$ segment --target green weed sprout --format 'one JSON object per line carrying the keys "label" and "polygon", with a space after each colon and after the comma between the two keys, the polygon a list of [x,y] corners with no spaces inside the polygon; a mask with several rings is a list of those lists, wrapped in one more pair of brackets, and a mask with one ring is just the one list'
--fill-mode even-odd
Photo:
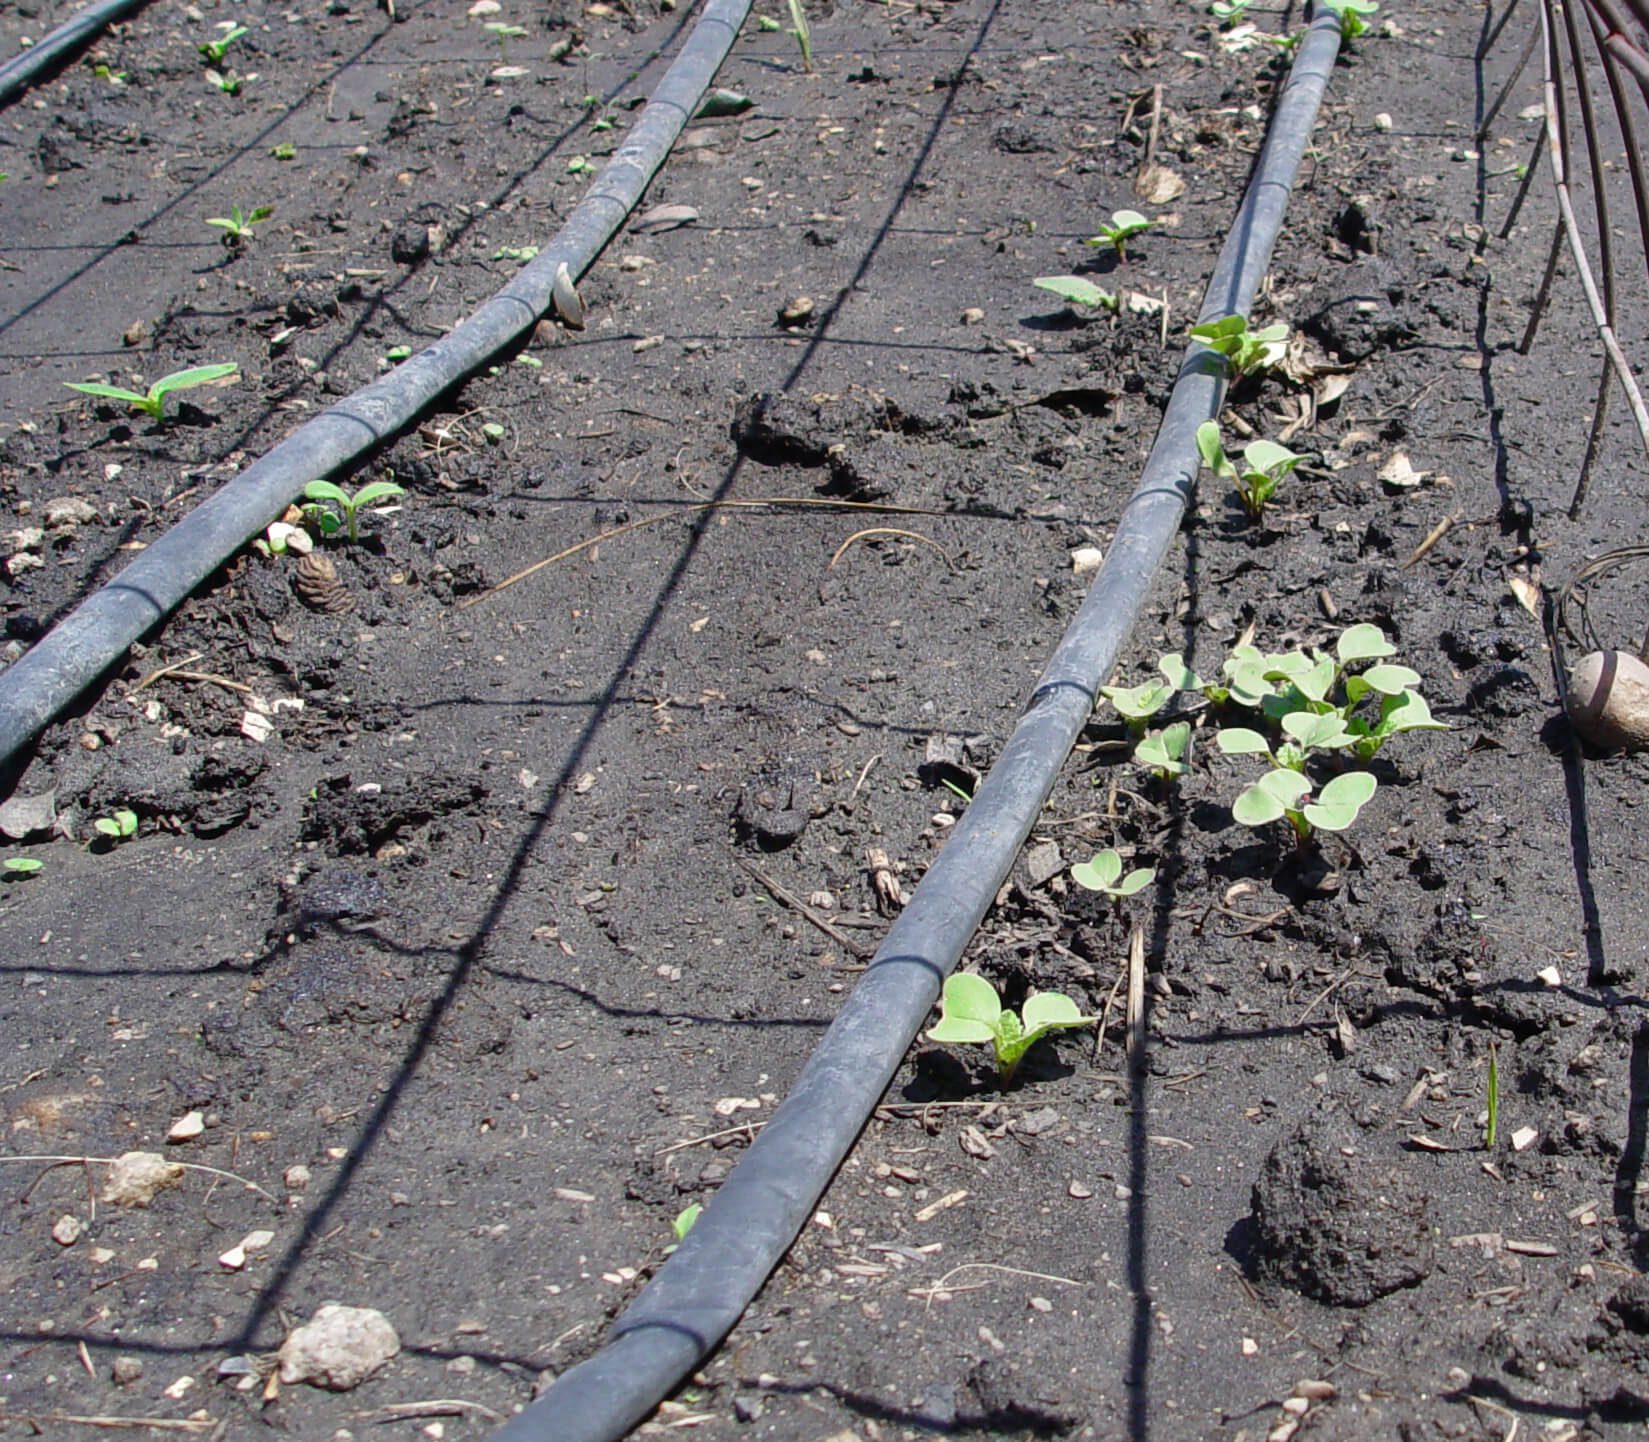
{"label": "green weed sprout", "polygon": [[[303,495],[313,502],[327,502],[337,506],[351,543],[358,541],[358,514],[363,507],[374,501],[405,494],[404,488],[390,481],[383,480],[371,482],[352,494],[333,483],[319,479],[308,482],[304,489]],[[333,526],[328,527],[324,519],[320,520],[321,530],[328,533],[341,527],[335,515]],[[326,515],[332,515],[321,506],[314,508]]]}
{"label": "green weed sprout", "polygon": [[1119,310],[1121,301],[1120,294],[1107,291],[1085,278],[1072,275],[1037,277],[1031,282],[1036,286],[1054,293],[1068,302],[1094,310],[1105,309],[1115,313]]}
{"label": "green weed sprout", "polygon": [[281,142],[272,147],[268,152],[270,156],[278,161],[291,161],[295,159],[297,153],[295,145],[290,142]]}
{"label": "green weed sprout", "polygon": [[1086,890],[1096,891],[1117,901],[1134,894],[1151,883],[1156,874],[1154,868],[1138,868],[1124,875],[1122,858],[1116,850],[1108,848],[1096,853],[1088,862],[1075,864],[1070,869],[1072,880]]}
{"label": "green weed sprout", "polygon": [[686,1237],[702,1211],[702,1205],[694,1202],[681,1211],[672,1221],[672,1233],[678,1245]]}
{"label": "green weed sprout", "polygon": [[1364,17],[1374,14],[1379,7],[1375,0],[1323,0],[1327,7],[1339,17],[1342,40],[1350,41],[1365,33],[1369,27]]}
{"label": "green weed sprout", "polygon": [[201,42],[197,47],[200,54],[208,64],[215,66],[219,64],[232,43],[248,32],[246,26],[232,25],[221,38]]}
{"label": "green weed sprout", "polygon": [[209,67],[205,72],[205,77],[210,84],[224,94],[234,96],[239,94],[242,82],[241,78],[235,70],[220,71]]}
{"label": "green weed sprout", "polygon": [[233,247],[255,238],[254,226],[274,214],[274,207],[270,205],[257,206],[244,216],[238,205],[232,207],[230,217],[206,218],[205,224],[224,229],[222,240],[226,246]]}
{"label": "green weed sprout", "polygon": [[5,873],[5,879],[21,879],[39,872],[45,863],[35,858],[25,857],[10,857],[0,863]]}
{"label": "green weed sprout", "polygon": [[1134,687],[1101,686],[1101,693],[1125,719],[1131,733],[1137,736],[1143,733],[1144,723],[1157,713],[1171,698],[1176,688],[1165,682],[1148,681]]}
{"label": "green weed sprout", "polygon": [[810,30],[803,5],[801,0],[787,0],[787,5],[792,24],[790,32],[796,37],[802,58],[803,72],[812,73],[812,58]]}
{"label": "green weed sprout", "polygon": [[69,388],[91,396],[125,402],[133,408],[144,412],[158,422],[162,420],[164,399],[170,392],[190,388],[235,375],[238,369],[236,363],[220,363],[178,371],[161,378],[149,386],[145,394],[101,383],[63,383]]}
{"label": "green weed sprout", "polygon": [[100,838],[106,838],[117,843],[134,835],[138,825],[138,817],[133,810],[122,808],[114,811],[109,816],[96,818],[93,825]]}
{"label": "green weed sprout", "polygon": [[1233,805],[1233,818],[1245,826],[1258,827],[1286,817],[1300,842],[1308,841],[1314,830],[1342,831],[1351,826],[1362,807],[1377,791],[1377,778],[1365,771],[1345,772],[1326,783],[1313,797],[1312,782],[1299,771],[1281,767],[1267,773],[1240,794]]}
{"label": "green weed sprout", "polygon": [[1152,766],[1155,776],[1164,782],[1187,773],[1190,768],[1185,759],[1191,728],[1190,722],[1182,721],[1168,726],[1161,731],[1148,733],[1137,744],[1134,753],[1134,763]]}
{"label": "green weed sprout", "polygon": [[507,47],[509,39],[524,38],[528,33],[527,28],[517,25],[500,22],[491,22],[482,27],[496,38],[500,46],[501,63],[508,65]]}
{"label": "green weed sprout", "polygon": [[1110,225],[1101,225],[1098,234],[1085,240],[1084,244],[1096,246],[1109,244],[1113,247],[1119,262],[1126,261],[1125,246],[1129,238],[1152,227],[1156,222],[1138,212],[1124,209],[1113,213]]}
{"label": "green weed sprout", "polygon": [[1248,331],[1246,319],[1240,315],[1232,314],[1190,328],[1190,336],[1226,358],[1230,380],[1234,384],[1248,375],[1276,366],[1286,352],[1287,324],[1278,323],[1254,332]]}
{"label": "green weed sprout", "polygon": [[1251,0],[1213,0],[1209,8],[1212,15],[1224,26],[1228,27],[1240,21],[1248,9]]}
{"label": "green weed sprout", "polygon": [[1496,1143],[1498,1118],[1498,1076],[1496,1047],[1492,1039],[1489,1043],[1489,1053],[1487,1077],[1487,1116],[1484,1137],[1484,1150],[1492,1151]]}
{"label": "green weed sprout", "polygon": [[757,19],[758,30],[762,32],[774,32],[781,29],[780,22],[770,17],[760,15]]}
{"label": "green weed sprout", "polygon": [[[1379,628],[1367,622],[1348,627],[1338,638],[1333,656],[1299,651],[1266,657],[1256,652],[1237,657],[1232,686],[1244,688],[1245,694],[1260,693],[1259,709],[1278,723],[1297,712],[1338,715],[1358,761],[1366,764],[1393,735],[1416,730],[1447,730],[1447,725],[1434,720],[1424,699],[1415,688],[1422,678],[1410,668],[1383,660],[1396,652]],[[1368,696],[1379,696],[1377,715],[1356,714],[1360,703]],[[1347,667],[1367,661],[1377,664],[1347,675]],[[1235,741],[1222,731],[1220,743],[1225,750]],[[1337,686],[1344,699],[1334,697]]]}
{"label": "green weed sprout", "polygon": [[1224,450],[1217,421],[1209,420],[1199,426],[1196,433],[1196,443],[1203,463],[1217,476],[1232,483],[1244,508],[1253,520],[1261,519],[1265,505],[1282,479],[1304,459],[1277,443],[1262,439],[1249,442],[1243,449],[1243,462],[1240,468],[1231,461]]}
{"label": "green weed sprout", "polygon": [[944,984],[939,1022],[926,1033],[929,1040],[948,1043],[992,1044],[1001,1084],[1008,1084],[1027,1050],[1048,1031],[1092,1025],[1098,1018],[1081,1016],[1074,1002],[1062,993],[1034,992],[1024,1002],[1022,1017],[1002,1007],[998,994],[989,981],[975,974],[953,973]]}

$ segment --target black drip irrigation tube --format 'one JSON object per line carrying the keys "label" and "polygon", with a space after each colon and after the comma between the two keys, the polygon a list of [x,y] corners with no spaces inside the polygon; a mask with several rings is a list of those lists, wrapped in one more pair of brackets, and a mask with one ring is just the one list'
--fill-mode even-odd
{"label": "black drip irrigation tube", "polygon": [[86,39],[143,7],[149,0],[102,0],[78,12],[69,20],[29,48],[0,66],[0,106],[7,104],[68,55]]}
{"label": "black drip irrigation tube", "polygon": [[[494,1433],[490,1442],[616,1442],[645,1417],[727,1335],[800,1232],[883,1094],[958,959],[1007,875],[1095,701],[1182,517],[1199,469],[1195,428],[1218,414],[1226,388],[1224,360],[1194,343],[1182,365],[1149,458],[1091,590],[1049,662],[1008,743],[792,1088],[677,1249],[614,1324],[604,1349],[561,1375],[539,1399]],[[1328,10],[1315,16],[1299,48],[1263,150],[1206,292],[1200,321],[1247,312],[1270,261],[1299,165],[1340,47],[1339,20]]]}
{"label": "black drip irrigation tube", "polygon": [[555,275],[563,263],[575,279],[588,268],[632,210],[698,104],[748,14],[750,0],[708,0],[683,46],[625,140],[564,225],[516,277],[453,330],[388,373],[315,417],[191,511],[0,675],[0,764],[7,762],[68,704],[123,657],[127,648],[180,604],[206,578],[281,514],[309,480],[327,475],[383,443],[415,420],[424,409],[525,334],[552,305]]}

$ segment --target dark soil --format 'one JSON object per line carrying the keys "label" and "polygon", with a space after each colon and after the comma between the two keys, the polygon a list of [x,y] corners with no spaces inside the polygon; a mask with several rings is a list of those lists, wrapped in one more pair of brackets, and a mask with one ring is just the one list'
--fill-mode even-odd
{"label": "dark soil", "polygon": [[[918,2],[814,11],[815,71],[753,20],[720,78],[755,108],[693,126],[644,203],[692,206],[696,224],[626,230],[582,282],[588,330],[550,327],[344,481],[392,475],[408,494],[327,551],[337,578],[299,595],[292,558],[243,552],[36,747],[11,794],[53,798],[46,823],[6,844],[44,869],[2,887],[5,1322],[0,1431],[105,1437],[76,1417],[204,1419],[203,1436],[478,1436],[587,1354],[785,1090],[884,929],[870,850],[913,887],[998,748],[1087,583],[1071,552],[1110,544],[1282,73],[1273,45],[1226,50],[1195,7]],[[1129,762],[1113,712],[1101,710],[966,960],[1009,996],[1058,987],[1111,1025],[1039,1045],[1004,1092],[985,1058],[921,1042],[804,1235],[728,1343],[658,1419],[705,1437],[1075,1436],[1405,1438],[1614,1435],[1649,1419],[1649,1288],[1639,1273],[1649,1035],[1641,989],[1649,926],[1634,839],[1642,758],[1583,754],[1563,721],[1542,623],[1520,602],[1638,533],[1644,465],[1615,421],[1584,520],[1566,519],[1600,359],[1569,265],[1532,355],[1516,354],[1550,233],[1543,178],[1508,241],[1496,237],[1536,130],[1529,81],[1482,146],[1473,122],[1520,49],[1522,16],[1480,69],[1473,7],[1396,5],[1338,69],[1256,320],[1288,320],[1351,385],[1312,413],[1307,380],[1272,377],[1237,394],[1236,415],[1309,456],[1258,524],[1207,478],[1124,658],[1130,682],[1172,650],[1213,674],[1231,644],[1326,645],[1352,621],[1381,625],[1450,730],[1399,737],[1375,761],[1380,788],[1354,829],[1308,853],[1230,819],[1252,759],[1221,757],[1201,711],[1192,772],[1169,791]],[[629,4],[520,12],[507,60],[458,6],[335,0],[323,8],[152,7],[1,116],[1,605],[9,660],[248,458],[471,311],[568,212],[627,126],[689,16]],[[404,1350],[353,1392],[262,1384],[263,1359],[326,1300],[385,1312]],[[185,392],[159,425],[61,388],[233,360],[240,382]],[[140,1149],[198,1166],[142,1209],[100,1201],[105,1159]],[[1154,886],[1118,909],[1068,885],[1064,868],[1109,844],[1157,870]],[[1029,280],[1071,269],[1170,306],[1080,318]],[[1136,1069],[1126,1062],[1118,985],[1133,924],[1145,928],[1148,1006]],[[1130,204],[1164,217],[1118,264],[1078,243]],[[1592,619],[1616,643],[1645,629],[1630,571],[1592,597]],[[195,45],[233,18],[238,95],[209,87]],[[1160,84],[1157,154],[1186,190],[1154,204],[1134,194]],[[0,52],[67,12],[0,4]],[[203,220],[274,205],[234,247]],[[1499,1063],[1499,1138],[1483,1147],[1490,1046]],[[217,1259],[260,1228],[274,1235],[237,1270]],[[1379,479],[1397,452],[1425,476],[1405,489]],[[137,834],[100,840],[93,822],[125,809]],[[834,922],[829,935],[776,899],[781,888]],[[588,541],[496,595],[488,587]]]}

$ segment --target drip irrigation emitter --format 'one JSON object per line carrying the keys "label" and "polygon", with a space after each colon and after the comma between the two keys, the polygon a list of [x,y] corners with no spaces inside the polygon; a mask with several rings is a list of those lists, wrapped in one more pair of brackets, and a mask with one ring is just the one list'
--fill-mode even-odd
{"label": "drip irrigation emitter", "polygon": [[100,0],[78,12],[66,22],[34,44],[0,66],[0,107],[8,103],[58,64],[88,38],[143,7],[149,0]]}
{"label": "drip irrigation emitter", "polygon": [[[1198,472],[1195,428],[1218,414],[1226,387],[1224,359],[1194,342],[1182,364],[1149,458],[1089,594],[1059,643],[1008,742],[798,1079],[672,1255],[614,1323],[603,1350],[565,1372],[537,1400],[492,1435],[492,1442],[615,1442],[644,1418],[725,1337],[798,1235],[871,1114],[1011,867],[1095,701],[1178,527]],[[1339,19],[1325,7],[1308,28],[1278,102],[1265,146],[1207,288],[1200,321],[1248,311],[1266,269],[1340,43]]]}
{"label": "drip irrigation emitter", "polygon": [[553,305],[556,272],[564,264],[573,278],[582,275],[633,209],[708,87],[748,14],[750,0],[707,0],[686,41],[624,141],[560,230],[516,277],[448,334],[308,422],[204,501],[79,606],[0,675],[0,764],[8,761],[80,693],[121,660],[126,650],[280,514],[307,483],[348,465],[412,424],[427,407],[524,336]]}

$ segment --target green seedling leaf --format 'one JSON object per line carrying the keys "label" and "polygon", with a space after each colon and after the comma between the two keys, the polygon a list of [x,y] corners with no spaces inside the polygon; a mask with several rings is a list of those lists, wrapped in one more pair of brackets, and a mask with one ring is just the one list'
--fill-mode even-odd
{"label": "green seedling leaf", "polygon": [[1203,464],[1217,476],[1223,479],[1235,479],[1235,469],[1223,448],[1219,426],[1216,421],[1208,420],[1200,424],[1195,434],[1197,448]]}
{"label": "green seedling leaf", "polygon": [[812,73],[812,55],[810,31],[802,0],[787,0],[787,7],[792,23],[790,32],[796,37],[801,55],[803,72]]}
{"label": "green seedling leaf", "polygon": [[1358,677],[1367,689],[1388,697],[1400,695],[1405,691],[1420,684],[1421,676],[1409,667],[1397,664],[1385,663],[1368,668]]}
{"label": "green seedling leaf", "polygon": [[388,349],[385,353],[385,359],[393,362],[397,362],[407,359],[412,353],[411,347],[407,345],[398,345]]}
{"label": "green seedling leaf", "polygon": [[97,818],[94,822],[94,828],[100,835],[116,840],[124,839],[133,835],[137,829],[138,819],[136,813],[128,809],[119,809],[107,817]]}
{"label": "green seedling leaf", "polygon": [[711,91],[705,98],[695,116],[697,119],[729,117],[741,114],[753,108],[755,103],[746,95],[724,88],[718,88]]}
{"label": "green seedling leaf", "polygon": [[1173,690],[1169,685],[1159,682],[1146,682],[1134,687],[1101,687],[1101,694],[1130,722],[1143,722],[1162,708],[1173,695]]}
{"label": "green seedling leaf", "polygon": [[1186,665],[1180,653],[1167,653],[1159,658],[1158,668],[1175,692],[1199,692],[1207,683]]}
{"label": "green seedling leaf", "polygon": [[162,419],[164,397],[172,391],[189,388],[237,374],[236,363],[220,363],[172,373],[154,382],[144,394],[99,383],[63,383],[69,388],[93,396],[123,401],[158,421]]}
{"label": "green seedling leaf", "polygon": [[763,32],[777,32],[782,28],[780,22],[773,18],[765,16],[758,16],[757,21],[758,29]]}
{"label": "green seedling leaf", "polygon": [[36,858],[24,857],[10,857],[0,863],[8,877],[26,877],[41,870],[44,863]]}
{"label": "green seedling leaf", "polygon": [[1332,831],[1345,831],[1354,821],[1362,806],[1374,795],[1378,783],[1373,775],[1365,771],[1353,771],[1344,773],[1332,779],[1318,792],[1314,803],[1303,807],[1304,820],[1317,829]]}
{"label": "green seedling leaf", "polygon": [[1487,1072],[1487,1114],[1484,1141],[1485,1150],[1493,1150],[1497,1139],[1498,1119],[1498,1103],[1499,1097],[1497,1057],[1495,1043],[1491,1040],[1489,1044],[1489,1054]]}
{"label": "green seedling leaf", "polygon": [[1148,734],[1137,745],[1134,754],[1135,763],[1151,765],[1163,779],[1185,774],[1190,770],[1188,763],[1183,759],[1187,748],[1191,729],[1190,723],[1183,721],[1172,724],[1161,731]]}
{"label": "green seedling leaf", "polygon": [[1211,0],[1210,13],[1223,24],[1228,25],[1236,23],[1244,14],[1252,0]]}
{"label": "green seedling leaf", "polygon": [[1106,309],[1116,313],[1120,305],[1120,297],[1081,277],[1068,275],[1040,277],[1033,280],[1034,285],[1058,295],[1066,301],[1092,309]]}
{"label": "green seedling leaf", "polygon": [[1129,238],[1151,227],[1155,222],[1137,211],[1123,210],[1112,213],[1111,224],[1100,226],[1100,234],[1086,239],[1084,243],[1090,245],[1112,245],[1119,261],[1126,261],[1125,246]]}
{"label": "green seedling leaf", "polygon": [[1281,728],[1302,750],[1317,749],[1332,749],[1351,745],[1356,738],[1348,731],[1344,718],[1336,711],[1320,713],[1299,710],[1281,718]]}
{"label": "green seedling leaf", "polygon": [[1319,703],[1325,702],[1337,676],[1338,669],[1331,658],[1323,657],[1315,662],[1308,668],[1292,677],[1292,685],[1309,701]]}
{"label": "green seedling leaf", "polygon": [[289,142],[281,142],[272,147],[269,152],[270,156],[278,161],[293,161],[297,154],[295,145]]}
{"label": "green seedling leaf", "polygon": [[214,65],[221,61],[229,46],[240,37],[247,33],[246,27],[236,25],[225,21],[231,26],[222,37],[200,43],[197,48],[202,57]]}
{"label": "green seedling leaf", "polygon": [[1367,31],[1368,27],[1365,17],[1373,14],[1379,7],[1375,0],[1325,0],[1326,6],[1339,17],[1342,39],[1351,41]]}
{"label": "green seedling leaf", "polygon": [[683,1241],[702,1212],[702,1205],[694,1202],[681,1211],[672,1221],[672,1232],[677,1243]]}
{"label": "green seedling leaf", "polygon": [[1369,623],[1360,623],[1347,628],[1336,641],[1336,654],[1342,666],[1362,661],[1384,658],[1395,654],[1395,648],[1386,638],[1378,627]]}
{"label": "green seedling leaf", "polygon": [[1310,782],[1297,771],[1284,768],[1269,772],[1239,795],[1233,806],[1233,817],[1241,824],[1253,827],[1264,825],[1283,818],[1296,809],[1301,798],[1310,792]]}
{"label": "green seedling leaf", "polygon": [[942,1042],[987,1043],[995,1041],[1002,1012],[1000,1000],[995,989],[987,980],[974,974],[957,972],[946,979],[942,992],[940,1021],[926,1033],[929,1039]]}
{"label": "green seedling leaf", "polygon": [[1081,1016],[1073,1001],[1059,993],[1034,993],[1026,999],[1023,1022],[1013,1011],[1003,1009],[995,989],[984,978],[966,973],[955,973],[946,980],[941,997],[941,1021],[925,1034],[932,1041],[992,1044],[1000,1078],[1006,1084],[1031,1045],[1050,1030],[1092,1024],[1097,1018]]}
{"label": "green seedling leaf", "polygon": [[1124,876],[1122,872],[1123,862],[1119,853],[1108,848],[1095,854],[1088,862],[1071,866],[1071,878],[1081,887],[1119,899],[1136,893],[1151,882],[1155,874],[1154,868],[1139,868]]}
{"label": "green seedling leaf", "polygon": [[1269,755],[1270,747],[1267,738],[1258,732],[1248,728],[1236,727],[1225,727],[1217,733],[1217,743],[1221,752],[1226,755],[1263,754]]}
{"label": "green seedling leaf", "polygon": [[360,489],[353,498],[354,507],[358,509],[375,501],[406,494],[403,488],[393,482],[380,480],[372,482]]}
{"label": "green seedling leaf", "polygon": [[347,525],[349,542],[354,543],[358,538],[358,514],[365,505],[390,496],[406,494],[404,489],[390,481],[382,480],[371,482],[352,495],[334,483],[318,478],[306,484],[303,494],[309,501],[329,503],[338,507],[342,517],[320,506],[304,508],[314,515],[317,525],[323,534],[331,534]]}

